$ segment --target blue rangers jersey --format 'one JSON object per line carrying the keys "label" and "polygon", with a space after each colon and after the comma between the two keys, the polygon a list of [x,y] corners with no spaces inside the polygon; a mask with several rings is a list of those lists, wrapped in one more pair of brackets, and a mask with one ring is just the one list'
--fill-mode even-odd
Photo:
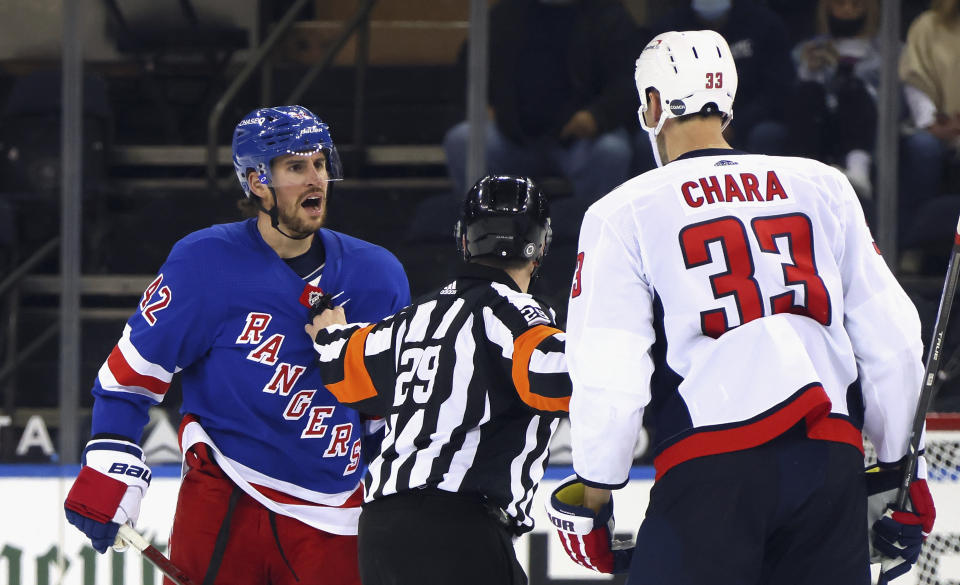
{"label": "blue rangers jersey", "polygon": [[121,338],[99,372],[94,388],[93,433],[115,433],[138,441],[148,418],[148,408],[162,401],[174,374],[180,372],[183,391],[181,445],[184,452],[197,441],[210,444],[218,463],[232,480],[267,508],[334,534],[355,534],[360,500],[357,489],[365,467],[360,455],[363,424],[357,412],[338,403],[322,384],[311,339],[304,331],[310,303],[325,292],[335,295],[351,321],[376,321],[410,304],[409,287],[403,268],[393,255],[381,247],[324,228],[318,232],[325,249],[325,267],[313,281],[305,282],[262,239],[255,219],[201,229],[178,242],[141,299],[137,312],[128,320]]}

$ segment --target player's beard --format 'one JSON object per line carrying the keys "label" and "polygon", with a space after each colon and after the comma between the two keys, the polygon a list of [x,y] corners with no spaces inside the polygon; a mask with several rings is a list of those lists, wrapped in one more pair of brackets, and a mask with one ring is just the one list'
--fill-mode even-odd
{"label": "player's beard", "polygon": [[278,220],[286,227],[285,231],[289,231],[292,236],[305,236],[315,233],[318,229],[324,225],[326,217],[326,193],[321,193],[322,197],[319,204],[322,213],[317,217],[303,217],[300,210],[304,209],[301,205],[308,195],[315,192],[310,192],[297,201],[290,208],[280,207]]}

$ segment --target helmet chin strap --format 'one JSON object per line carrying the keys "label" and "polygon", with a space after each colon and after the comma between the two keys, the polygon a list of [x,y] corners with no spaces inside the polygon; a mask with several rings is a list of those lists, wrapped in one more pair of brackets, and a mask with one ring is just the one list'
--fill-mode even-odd
{"label": "helmet chin strap", "polygon": [[651,148],[656,164],[658,168],[665,166],[661,159],[658,147],[656,140],[656,135],[655,131],[651,131],[647,131],[649,141],[650,141]]}
{"label": "helmet chin strap", "polygon": [[534,261],[534,267],[531,273],[530,278],[530,283],[531,285],[538,279],[540,275],[540,271],[542,264],[543,256]]}
{"label": "helmet chin strap", "polygon": [[258,208],[269,216],[271,220],[271,226],[282,235],[293,240],[300,240],[305,239],[315,234],[311,233],[300,236],[295,236],[285,233],[279,226],[278,205],[277,196],[275,190],[272,186],[268,186],[269,189],[274,201],[274,206],[269,210],[264,207],[260,197],[254,196]]}
{"label": "helmet chin strap", "polygon": [[656,141],[656,137],[660,132],[666,120],[665,109],[661,114],[656,126],[652,127],[647,125],[644,116],[647,109],[644,104],[638,111],[638,115],[641,127],[647,133],[654,159],[658,168],[665,166],[659,152]]}

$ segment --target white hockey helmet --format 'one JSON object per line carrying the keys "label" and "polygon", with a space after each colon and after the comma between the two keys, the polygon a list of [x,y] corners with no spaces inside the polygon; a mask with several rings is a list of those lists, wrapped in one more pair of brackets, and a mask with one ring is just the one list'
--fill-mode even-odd
{"label": "white hockey helmet", "polygon": [[[655,37],[643,50],[636,62],[635,79],[641,103],[639,114],[641,126],[654,136],[658,135],[667,119],[700,112],[710,103],[724,116],[723,128],[729,123],[733,115],[733,104],[738,82],[736,66],[728,45],[721,35],[711,30],[666,32]],[[647,89],[656,89],[659,93],[663,113],[656,127],[648,127],[643,117],[647,107]]]}

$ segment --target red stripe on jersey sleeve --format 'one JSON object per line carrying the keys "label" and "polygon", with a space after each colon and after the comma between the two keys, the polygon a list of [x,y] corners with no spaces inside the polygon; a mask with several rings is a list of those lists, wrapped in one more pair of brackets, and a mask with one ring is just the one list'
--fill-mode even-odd
{"label": "red stripe on jersey sleeve", "polygon": [[155,394],[164,395],[169,387],[170,383],[151,376],[138,373],[131,367],[122,353],[119,346],[115,346],[108,358],[107,363],[109,369],[118,383],[123,386],[138,387],[142,387]]}

